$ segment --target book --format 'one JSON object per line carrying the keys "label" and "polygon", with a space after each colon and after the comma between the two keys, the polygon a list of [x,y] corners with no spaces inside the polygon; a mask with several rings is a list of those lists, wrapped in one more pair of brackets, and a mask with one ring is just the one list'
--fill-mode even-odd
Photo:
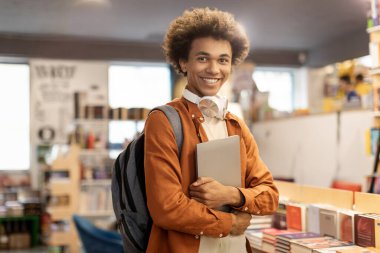
{"label": "book", "polygon": [[354,225],[355,243],[360,246],[365,247],[380,247],[380,216],[375,214],[376,215],[370,214],[355,214],[354,219]]}
{"label": "book", "polygon": [[324,236],[329,236],[335,238],[339,237],[338,236],[338,231],[337,214],[338,216],[337,210],[331,207],[329,208],[320,208],[319,216],[320,224],[320,234]]}
{"label": "book", "polygon": [[354,215],[358,213],[358,212],[352,210],[348,210],[342,209],[338,211],[338,239],[345,241],[354,242]]}
{"label": "book", "polygon": [[369,50],[372,61],[372,67],[375,68],[379,67],[380,65],[380,57],[379,59],[380,52],[379,48],[380,44],[377,42],[370,42],[369,45]]}
{"label": "book", "polygon": [[262,251],[263,251],[267,253],[275,253],[275,246],[273,244],[263,241],[262,246]]}
{"label": "book", "polygon": [[74,92],[74,118],[77,119],[81,119],[85,118],[85,108],[86,98],[87,94],[84,92]]}
{"label": "book", "polygon": [[273,246],[273,250],[275,248],[276,240],[277,235],[281,234],[294,233],[294,232],[287,230],[280,230],[272,228],[267,228],[269,229],[263,229],[263,240],[262,238],[263,243],[265,242]]}
{"label": "book", "polygon": [[245,233],[246,238],[247,238],[249,243],[251,247],[262,250],[262,242],[263,232],[259,230],[246,230]]}
{"label": "book", "polygon": [[289,242],[300,239],[311,238],[321,237],[321,235],[316,233],[310,232],[302,232],[300,233],[294,232],[292,233],[280,234],[277,236],[277,240],[279,240]]}
{"label": "book", "polygon": [[290,249],[291,242],[298,240],[307,238],[311,238],[320,237],[320,235],[316,233],[308,232],[304,232],[298,233],[294,232],[296,233],[282,234],[281,234],[276,237],[276,250],[279,249],[285,250],[289,253]]}
{"label": "book", "polygon": [[273,219],[272,215],[266,215],[260,216],[256,215],[252,215],[252,217],[250,221],[250,224],[265,224],[269,223],[270,225],[272,222],[272,217]]}
{"label": "book", "polygon": [[355,245],[348,245],[350,246],[334,247],[327,248],[321,249],[316,249],[312,252],[319,253],[370,253],[370,251],[366,248]]}
{"label": "book", "polygon": [[288,201],[282,200],[280,198],[280,201],[278,207],[276,211],[273,215],[272,227],[278,229],[283,230],[287,229],[286,210],[286,202]]}
{"label": "book", "polygon": [[306,215],[307,205],[302,203],[298,203],[288,202],[286,206],[286,213],[287,227],[289,230],[293,230],[305,232],[306,230]]}
{"label": "book", "polygon": [[[380,194],[380,175],[376,174],[372,174],[374,175],[370,175],[366,176],[366,186],[367,192],[372,193]],[[372,184],[372,188],[371,186]]]}
{"label": "book", "polygon": [[255,229],[259,229],[270,228],[272,223],[272,215],[259,216],[253,215],[250,221],[250,225],[246,228],[249,230]]}
{"label": "book", "polygon": [[320,217],[319,219],[320,213],[320,208],[328,208],[329,206],[330,205],[322,204],[311,204],[308,206],[307,213],[307,231],[315,233],[320,234]]}
{"label": "book", "polygon": [[196,147],[197,169],[197,177],[209,177],[213,178],[222,184],[230,186],[241,187],[240,142],[240,138],[237,134],[226,138],[214,140],[197,144]]}
{"label": "book", "polygon": [[323,237],[310,238],[302,239],[298,240],[291,243],[291,252],[294,253],[312,253],[314,250],[319,249],[335,247],[349,246],[354,244],[354,243],[341,241],[331,237],[325,236]]}
{"label": "book", "polygon": [[380,129],[375,127],[372,127],[370,130],[370,137],[371,155],[375,155],[376,153],[377,146],[380,134]]}

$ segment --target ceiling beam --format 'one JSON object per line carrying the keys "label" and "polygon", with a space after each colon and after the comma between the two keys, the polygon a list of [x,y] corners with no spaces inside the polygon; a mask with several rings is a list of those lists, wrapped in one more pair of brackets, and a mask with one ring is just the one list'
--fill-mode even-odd
{"label": "ceiling beam", "polygon": [[[71,59],[90,60],[123,61],[141,61],[164,62],[165,60],[161,47],[159,43],[150,43],[126,41],[85,38],[79,37],[23,35],[13,34],[0,34],[0,57],[36,58]],[[314,50],[309,55],[306,51],[285,50],[253,49],[247,59],[253,60],[257,65],[264,66],[290,66],[297,67],[302,66],[302,55],[306,57],[306,64],[309,66],[322,66],[342,60],[349,59],[348,56],[353,58],[358,56],[362,56],[368,53],[368,36],[363,37],[359,32],[360,36],[354,37],[344,38],[340,40],[328,43]],[[342,43],[349,38],[351,43],[345,43],[343,48]],[[363,39],[366,40],[363,44]]]}
{"label": "ceiling beam", "polygon": [[165,61],[159,44],[142,43],[123,41],[113,41],[96,39],[65,37],[39,36],[12,35],[8,34],[0,34],[0,55],[4,56],[30,58],[46,58],[69,59],[96,60],[113,60],[117,61],[121,60],[150,61]]}
{"label": "ceiling beam", "polygon": [[357,31],[347,35],[335,39],[322,44],[314,49],[310,51],[309,58],[307,61],[306,65],[310,67],[322,67],[334,63],[352,59],[368,55],[369,53],[369,35],[364,28]]}

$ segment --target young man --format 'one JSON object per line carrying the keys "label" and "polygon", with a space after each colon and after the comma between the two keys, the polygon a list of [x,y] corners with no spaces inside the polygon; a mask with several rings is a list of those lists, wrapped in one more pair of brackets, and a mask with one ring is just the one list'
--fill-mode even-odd
{"label": "young man", "polygon": [[[243,233],[249,224],[252,214],[261,215],[274,213],[278,205],[278,193],[271,174],[259,156],[258,149],[251,133],[243,121],[226,110],[227,101],[217,94],[230,75],[232,66],[244,60],[248,52],[249,45],[246,35],[231,14],[217,10],[204,8],[186,11],[171,23],[164,42],[164,49],[167,59],[178,72],[186,75],[188,83],[182,97],[169,103],[178,111],[182,122],[184,139],[180,159],[172,129],[163,112],[155,111],[148,117],[145,127],[145,172],[148,207],[153,221],[147,252],[171,252],[190,253],[205,252],[209,253],[218,252],[235,253],[246,252],[246,240]],[[240,135],[242,188],[238,188],[224,185],[212,178],[196,178],[196,158],[195,154],[196,144],[210,140],[224,138],[233,135]],[[229,205],[234,211],[230,213],[216,210],[220,207]]]}

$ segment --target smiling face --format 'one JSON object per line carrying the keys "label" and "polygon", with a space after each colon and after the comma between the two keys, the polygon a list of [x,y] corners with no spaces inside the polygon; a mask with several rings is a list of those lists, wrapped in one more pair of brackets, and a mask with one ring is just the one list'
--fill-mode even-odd
{"label": "smiling face", "polygon": [[206,37],[204,38],[193,39],[187,60],[183,59],[179,61],[182,70],[187,73],[187,78],[188,82],[187,89],[201,97],[206,96],[215,96],[224,83],[228,80],[232,66],[232,50],[229,41],[225,40],[217,40],[211,37]]}

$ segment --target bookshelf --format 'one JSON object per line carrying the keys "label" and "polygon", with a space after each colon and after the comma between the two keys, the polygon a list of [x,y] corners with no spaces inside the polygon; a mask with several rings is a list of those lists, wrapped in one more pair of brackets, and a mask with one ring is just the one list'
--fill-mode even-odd
{"label": "bookshelf", "polygon": [[[370,72],[373,82],[373,103],[374,119],[373,128],[380,128],[380,36],[379,13],[379,6],[377,1],[372,0],[370,1],[371,5],[370,12],[371,14],[368,20],[367,26],[368,26],[367,32],[369,35],[369,41],[370,39],[369,47],[370,55],[372,59],[372,69]],[[374,163],[371,180],[370,180],[368,192],[374,192],[375,175],[378,174],[379,168],[378,170],[379,163],[380,143],[378,140],[377,145],[377,149],[374,158]]]}
{"label": "bookshelf", "polygon": [[[306,205],[306,224],[307,232],[313,232],[322,235],[328,235],[343,241],[346,240],[352,242],[361,247],[371,247],[371,250],[380,250],[380,232],[379,227],[380,217],[380,195],[362,192],[356,192],[336,189],[315,187],[311,186],[279,181],[274,181],[279,190],[280,196],[287,207],[295,204],[302,205]],[[320,225],[318,231],[314,231],[314,220]],[[367,222],[367,227],[363,230],[363,222]],[[368,226],[374,226],[373,234],[370,230]],[[317,216],[314,215],[314,209],[317,210]]]}
{"label": "bookshelf", "polygon": [[354,194],[352,191],[336,189],[329,188],[317,187],[306,185],[301,185],[289,182],[275,181],[275,183],[279,190],[281,196],[285,196],[292,201],[299,202],[307,204],[319,203],[331,205],[340,208],[348,209],[352,209],[354,202]]}
{"label": "bookshelf", "polygon": [[[369,49],[373,64],[373,68],[370,70],[369,74],[371,75],[373,82],[373,110],[376,112],[380,111],[379,110],[379,99],[380,77],[380,43],[380,26],[377,26],[367,29],[367,31],[369,34],[370,40]],[[380,126],[380,119],[375,119],[375,125],[376,125]]]}
{"label": "bookshelf", "polygon": [[74,130],[70,138],[73,142],[78,143],[81,148],[79,154],[80,170],[79,197],[78,214],[90,219],[95,223],[110,221],[115,220],[112,204],[111,191],[111,174],[114,160],[124,147],[126,143],[134,137],[137,132],[141,131],[149,110],[145,108],[110,108],[107,100],[102,103],[89,103],[88,99],[92,95],[88,92],[79,92],[74,93],[74,118],[72,121]]}
{"label": "bookshelf", "polygon": [[[70,253],[75,253],[79,252],[79,238],[72,220],[72,215],[77,212],[78,208],[80,187],[79,189],[79,159],[80,147],[77,145],[71,145],[67,153],[59,155],[56,160],[52,163],[51,168],[45,172],[51,174],[47,180],[45,185],[47,192],[49,192],[50,199],[56,198],[58,199],[63,197],[65,199],[64,203],[56,204],[48,203],[47,210],[50,213],[52,222],[48,244],[51,247],[63,247],[68,248]],[[66,176],[61,178],[53,175],[58,172]]]}
{"label": "bookshelf", "polygon": [[380,204],[379,206],[380,200],[380,195],[378,194],[374,194],[359,192],[355,192],[355,204],[354,208],[356,211],[372,213],[379,213],[380,215]]}

